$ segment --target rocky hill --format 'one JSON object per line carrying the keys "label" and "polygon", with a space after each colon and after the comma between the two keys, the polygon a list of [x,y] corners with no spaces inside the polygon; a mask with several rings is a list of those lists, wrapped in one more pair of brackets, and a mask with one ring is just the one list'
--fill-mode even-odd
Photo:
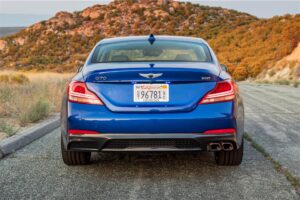
{"label": "rocky hill", "polygon": [[[220,60],[229,66],[234,77],[239,80],[245,79],[247,77],[257,77],[261,72],[273,67],[277,62],[293,52],[293,51],[297,46],[300,41],[300,14],[296,15],[289,15],[278,17],[274,17],[270,19],[262,19],[257,21],[237,28],[214,38],[210,42],[215,49]],[[299,76],[294,78],[300,78]]]}
{"label": "rocky hill", "polygon": [[257,76],[257,80],[261,81],[272,82],[277,82],[279,81],[283,83],[281,84],[288,84],[291,82],[299,83],[298,82],[300,79],[300,42],[297,47],[294,49],[292,53],[285,57],[280,60],[270,68],[263,69],[261,73]]}
{"label": "rocky hill", "polygon": [[209,41],[216,50],[220,60],[229,66],[232,73],[238,79],[243,79],[250,76],[255,76],[265,68],[292,52],[295,47],[295,42],[300,42],[299,35],[300,15],[279,17],[266,20],[262,20],[248,14],[226,9],[179,2],[168,0],[117,0],[107,5],[96,5],[79,12],[70,13],[66,12],[59,12],[53,18],[33,25],[12,36],[0,39],[0,68],[28,70],[47,70],[63,72],[68,71],[73,71],[84,62],[88,53],[98,40],[104,38],[118,36],[158,34],[193,36],[203,38]]}

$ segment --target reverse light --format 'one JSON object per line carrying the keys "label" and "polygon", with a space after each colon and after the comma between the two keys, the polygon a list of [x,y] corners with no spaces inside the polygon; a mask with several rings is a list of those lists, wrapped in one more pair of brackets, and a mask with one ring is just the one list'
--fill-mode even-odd
{"label": "reverse light", "polygon": [[68,133],[72,135],[77,135],[92,134],[99,134],[99,133],[95,131],[85,130],[77,130],[71,129],[73,130],[69,130]]}
{"label": "reverse light", "polygon": [[230,129],[220,129],[208,130],[203,133],[205,134],[234,134],[236,133],[236,129],[228,128]]}
{"label": "reverse light", "polygon": [[87,104],[102,105],[103,105],[103,102],[98,98],[96,94],[95,94],[89,90],[84,82],[72,82],[69,84],[68,91],[68,100],[71,102]]}
{"label": "reverse light", "polygon": [[235,92],[234,83],[231,81],[220,81],[222,82],[217,82],[217,83],[214,89],[205,95],[203,99],[199,102],[199,104],[203,104],[221,102],[230,101],[234,99],[235,97]]}

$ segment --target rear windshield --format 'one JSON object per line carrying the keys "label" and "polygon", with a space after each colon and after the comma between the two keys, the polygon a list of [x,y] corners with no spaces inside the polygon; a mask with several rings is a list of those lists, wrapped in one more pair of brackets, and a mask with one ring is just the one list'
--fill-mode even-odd
{"label": "rear windshield", "polygon": [[155,41],[152,45],[147,41],[131,41],[127,42],[123,42],[106,44],[102,44],[97,46],[92,57],[92,63],[99,63],[122,62],[147,62],[154,61],[158,62],[163,61],[168,62],[211,62],[211,56],[208,47],[204,44],[200,43],[196,43],[177,41]]}

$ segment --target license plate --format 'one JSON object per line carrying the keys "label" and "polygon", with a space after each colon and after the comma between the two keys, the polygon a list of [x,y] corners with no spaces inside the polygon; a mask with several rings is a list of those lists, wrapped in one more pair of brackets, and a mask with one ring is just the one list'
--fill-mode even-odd
{"label": "license plate", "polygon": [[169,102],[169,85],[167,84],[134,84],[134,102]]}

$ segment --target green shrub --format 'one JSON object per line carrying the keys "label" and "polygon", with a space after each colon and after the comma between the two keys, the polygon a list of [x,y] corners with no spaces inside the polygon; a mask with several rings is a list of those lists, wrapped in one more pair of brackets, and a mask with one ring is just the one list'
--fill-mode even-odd
{"label": "green shrub", "polygon": [[276,80],[274,83],[281,85],[289,85],[290,83],[290,81],[285,79],[278,79],[280,80]]}
{"label": "green shrub", "polygon": [[16,131],[14,127],[7,123],[2,120],[0,120],[0,132],[3,132],[10,136],[11,136],[12,134],[13,136]]}
{"label": "green shrub", "polygon": [[270,72],[269,70],[269,74],[268,72],[269,76],[271,76],[271,77],[275,75],[276,71],[275,73],[275,70],[271,70]]}
{"label": "green shrub", "polygon": [[37,102],[32,105],[28,111],[29,112],[24,113],[24,114],[21,118],[22,124],[30,122],[31,123],[36,122],[44,118],[50,113],[51,107],[49,101],[43,99],[39,99]]}
{"label": "green shrub", "polygon": [[295,81],[293,84],[293,87],[297,88],[299,86],[300,82]]}

